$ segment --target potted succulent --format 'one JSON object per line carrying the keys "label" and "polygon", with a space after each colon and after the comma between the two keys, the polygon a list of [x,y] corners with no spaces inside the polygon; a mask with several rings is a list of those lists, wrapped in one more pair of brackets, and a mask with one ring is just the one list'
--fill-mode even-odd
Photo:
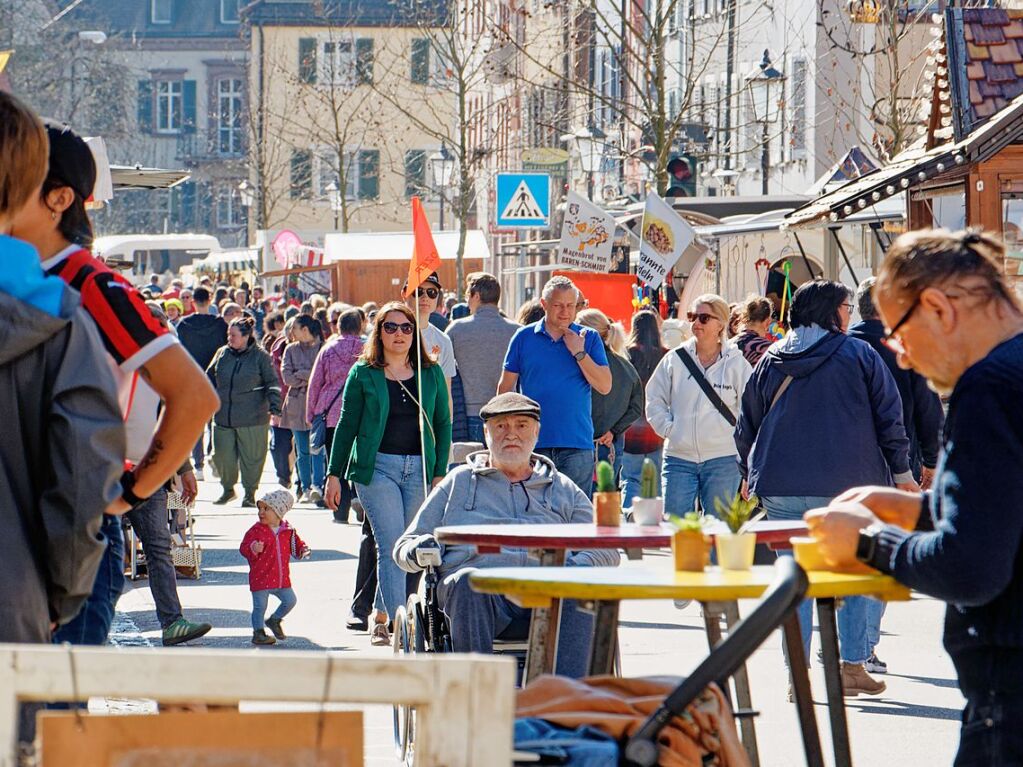
{"label": "potted succulent", "polygon": [[639,525],[657,525],[663,520],[663,499],[659,495],[660,486],[656,466],[651,459],[645,458],[642,466],[639,496],[633,499],[632,508],[632,520]]}
{"label": "potted succulent", "polygon": [[596,475],[597,488],[593,495],[594,515],[594,520],[597,526],[619,527],[621,518],[621,497],[614,480],[614,473],[611,464],[605,461],[601,461],[597,464]]}
{"label": "potted succulent", "polygon": [[716,537],[715,543],[718,564],[725,570],[750,570],[753,565],[756,541],[756,534],[749,531],[750,525],[761,518],[766,512],[755,513],[759,502],[757,496],[751,496],[747,499],[743,499],[740,493],[736,493],[729,504],[716,497],[714,502],[716,513],[728,528],[728,532],[721,532]]}
{"label": "potted succulent", "polygon": [[682,517],[672,515],[668,518],[676,528],[676,532],[672,535],[671,545],[674,562],[674,570],[679,571],[689,571],[702,572],[709,561],[709,554],[710,550],[709,539],[703,532],[705,520],[698,512],[689,512]]}

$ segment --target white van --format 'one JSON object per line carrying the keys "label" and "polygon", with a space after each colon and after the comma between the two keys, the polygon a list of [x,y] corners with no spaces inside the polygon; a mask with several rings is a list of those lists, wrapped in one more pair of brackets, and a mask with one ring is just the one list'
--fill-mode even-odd
{"label": "white van", "polygon": [[151,275],[180,274],[182,267],[221,249],[218,239],[212,235],[189,234],[167,234],[163,235],[120,235],[99,237],[94,241],[93,253],[104,260],[110,267],[129,271],[131,281],[137,285],[147,284]]}

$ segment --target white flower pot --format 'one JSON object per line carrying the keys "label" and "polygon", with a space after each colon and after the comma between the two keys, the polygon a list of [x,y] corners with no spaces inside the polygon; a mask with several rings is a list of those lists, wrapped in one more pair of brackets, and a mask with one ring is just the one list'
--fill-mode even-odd
{"label": "white flower pot", "polygon": [[755,553],[756,533],[745,533],[738,535],[728,532],[716,534],[715,543],[718,563],[723,570],[747,571],[752,568]]}
{"label": "white flower pot", "polygon": [[632,503],[632,519],[635,524],[647,526],[652,526],[659,525],[663,519],[663,498],[641,498],[635,497]]}

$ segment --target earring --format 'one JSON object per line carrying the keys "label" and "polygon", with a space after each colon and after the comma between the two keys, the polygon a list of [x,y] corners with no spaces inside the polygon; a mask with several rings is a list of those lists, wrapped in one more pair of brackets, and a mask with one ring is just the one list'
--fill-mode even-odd
{"label": "earring", "polygon": [[55,211],[51,211],[51,218],[53,221],[57,221],[58,217],[58,215]]}

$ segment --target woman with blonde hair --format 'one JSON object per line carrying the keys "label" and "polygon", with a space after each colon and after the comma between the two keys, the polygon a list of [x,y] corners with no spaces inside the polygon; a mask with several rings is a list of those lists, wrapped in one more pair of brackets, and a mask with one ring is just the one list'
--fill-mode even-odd
{"label": "woman with blonde hair", "polygon": [[665,440],[662,485],[666,512],[681,515],[694,509],[698,497],[703,513],[714,513],[714,499],[731,500],[741,484],[733,433],[744,387],[753,370],[739,350],[725,341],[731,307],[719,295],[705,294],[696,298],[687,317],[692,326],[693,337],[664,356],[646,386],[646,417],[654,431]]}
{"label": "woman with blonde hair", "polygon": [[592,415],[597,455],[597,460],[605,460],[613,465],[616,482],[620,476],[624,454],[624,435],[629,426],[644,414],[643,387],[639,375],[627,356],[623,329],[618,323],[612,323],[604,313],[596,309],[586,309],[578,313],[576,320],[579,324],[597,331],[604,343],[612,378],[612,389],[606,396],[592,390]]}

